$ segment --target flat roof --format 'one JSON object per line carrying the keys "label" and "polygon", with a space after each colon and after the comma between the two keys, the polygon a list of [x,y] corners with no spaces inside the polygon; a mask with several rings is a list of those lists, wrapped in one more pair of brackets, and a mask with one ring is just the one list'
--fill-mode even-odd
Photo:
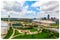
{"label": "flat roof", "polygon": [[32,21],[44,23],[50,23],[48,24],[52,23],[56,23],[54,21],[48,20],[34,20]]}

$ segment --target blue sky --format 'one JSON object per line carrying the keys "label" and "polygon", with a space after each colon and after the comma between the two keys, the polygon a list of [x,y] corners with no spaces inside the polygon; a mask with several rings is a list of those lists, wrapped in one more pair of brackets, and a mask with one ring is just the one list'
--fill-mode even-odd
{"label": "blue sky", "polygon": [[[1,15],[4,15],[2,17],[5,17],[5,16],[8,17],[8,15],[11,15],[11,17],[15,17],[18,18],[18,17],[22,17],[22,18],[35,18],[38,17],[38,14],[40,12],[40,6],[37,7],[32,7],[33,4],[36,3],[36,1],[26,1],[23,4],[16,1],[12,3],[9,3],[5,1],[4,3],[3,10],[2,10],[2,14]],[[11,7],[9,5],[13,4]],[[20,15],[21,14],[23,13],[23,15]],[[22,4],[22,6],[19,5]],[[25,12],[25,10],[27,11]],[[8,12],[10,13],[8,14]],[[16,12],[15,14],[14,12]],[[13,11],[13,12],[10,12]],[[22,9],[23,9],[23,10]],[[25,13],[24,12],[25,12]],[[12,13],[12,14],[11,14]],[[19,16],[18,15],[19,15]]]}
{"label": "blue sky", "polygon": [[[59,3],[51,0],[43,0],[45,1],[41,0],[39,1],[3,1],[3,7],[1,11],[1,15],[3,15],[0,17],[4,18],[8,18],[8,16],[9,14],[11,18],[36,18],[47,17],[48,14],[50,14],[50,17],[54,17],[59,18],[59,12],[58,11],[59,7],[57,6],[58,4]],[[50,3],[50,4],[49,5],[49,3]],[[53,10],[50,10],[51,9]]]}
{"label": "blue sky", "polygon": [[32,5],[37,1],[26,1],[23,6],[26,7],[24,6],[28,6],[28,9],[26,10],[31,11],[36,13],[34,15],[33,13],[29,14],[29,13],[24,15],[24,17],[35,17],[35,18],[39,16],[40,15],[36,15],[40,12],[39,8],[40,10],[40,6],[36,7],[31,7],[31,5]]}

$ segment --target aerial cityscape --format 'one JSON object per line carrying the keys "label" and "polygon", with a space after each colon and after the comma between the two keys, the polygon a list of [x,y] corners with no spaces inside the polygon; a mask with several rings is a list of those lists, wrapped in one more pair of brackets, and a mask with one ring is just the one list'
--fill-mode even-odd
{"label": "aerial cityscape", "polygon": [[1,38],[4,39],[58,39],[59,37],[59,5],[58,1],[46,0],[45,1],[41,0],[39,1],[3,1],[2,4],[3,2],[3,7],[1,11]]}

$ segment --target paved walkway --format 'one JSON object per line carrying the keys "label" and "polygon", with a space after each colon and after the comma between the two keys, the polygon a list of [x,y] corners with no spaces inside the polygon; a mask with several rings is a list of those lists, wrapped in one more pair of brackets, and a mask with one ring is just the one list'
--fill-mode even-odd
{"label": "paved walkway", "polygon": [[[14,29],[13,27],[13,33],[10,37],[9,39],[13,38],[20,35],[24,35],[24,32],[20,32],[22,31],[18,29]],[[58,32],[59,34],[59,30],[55,28],[46,28],[46,29]],[[15,36],[13,36],[15,32],[15,30],[20,31],[18,32],[23,34],[19,34]],[[36,30],[35,32],[31,32],[27,33],[27,35],[30,34],[37,34],[38,32]],[[40,30],[40,32],[41,32],[41,31]]]}
{"label": "paved walkway", "polygon": [[[27,34],[37,34],[39,32],[36,31],[34,32],[27,32]],[[21,33],[23,33],[23,34],[25,33],[20,31],[22,30],[16,29],[17,30]]]}
{"label": "paved walkway", "polygon": [[23,34],[19,34],[12,37],[13,38],[20,35],[25,35]]}
{"label": "paved walkway", "polygon": [[[17,29],[13,29],[18,31],[23,34],[19,34],[14,36],[12,34],[11,38],[13,38],[20,35],[25,35],[23,31],[22,33],[21,30]],[[35,32],[31,32],[27,33],[27,35],[30,34],[37,34],[38,32],[36,30]],[[40,32],[41,32],[41,31],[40,30]]]}
{"label": "paved walkway", "polygon": [[13,36],[15,32],[15,29],[11,28],[13,29],[13,33],[10,37],[9,39],[11,39]]}

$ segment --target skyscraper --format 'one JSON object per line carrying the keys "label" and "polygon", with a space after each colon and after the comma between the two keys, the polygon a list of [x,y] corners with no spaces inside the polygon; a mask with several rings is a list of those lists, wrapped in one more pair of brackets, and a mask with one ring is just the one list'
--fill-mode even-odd
{"label": "skyscraper", "polygon": [[48,21],[50,19],[50,15],[48,13],[47,17]]}

